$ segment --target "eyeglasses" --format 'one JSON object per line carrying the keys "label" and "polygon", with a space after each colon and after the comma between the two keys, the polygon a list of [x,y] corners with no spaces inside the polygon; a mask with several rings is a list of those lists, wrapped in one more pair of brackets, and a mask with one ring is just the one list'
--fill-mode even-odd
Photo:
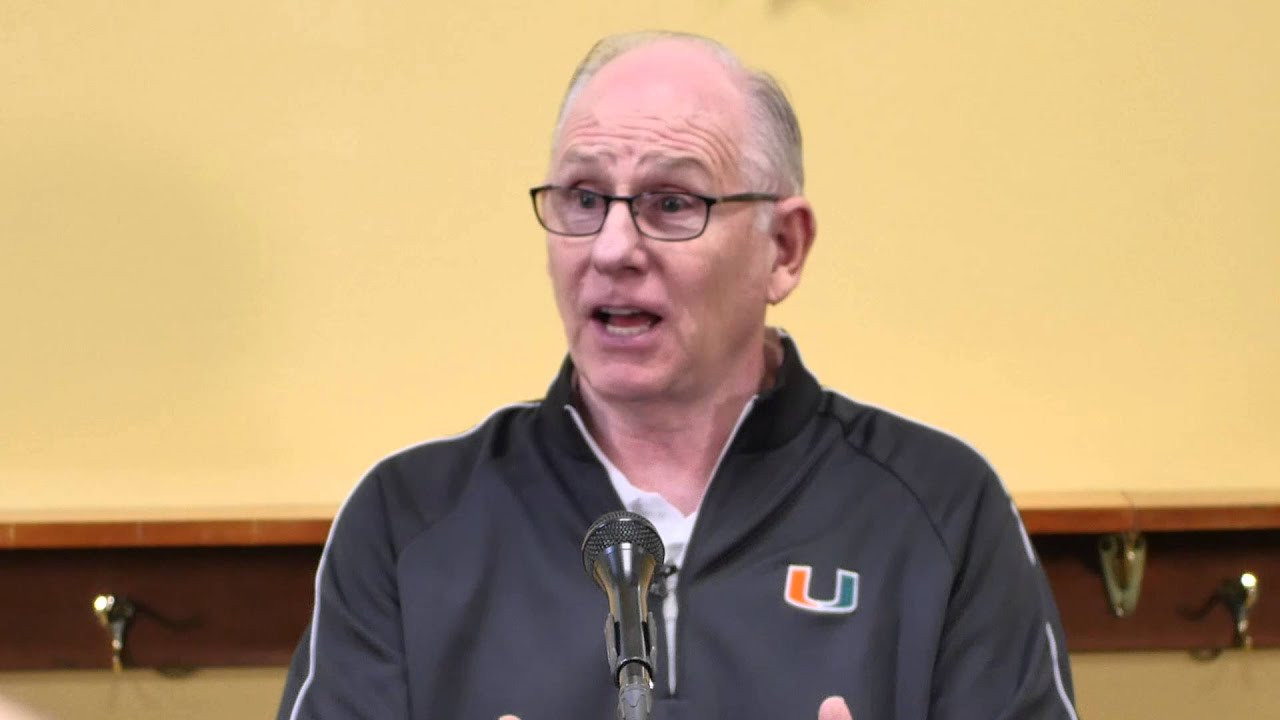
{"label": "eyeglasses", "polygon": [[663,241],[682,241],[694,239],[704,232],[709,221],[711,206],[720,203],[766,201],[779,201],[781,197],[773,194],[752,192],[713,197],[688,193],[660,191],[644,192],[630,196],[615,196],[575,187],[547,185],[530,189],[530,194],[538,221],[546,230],[554,234],[572,237],[596,235],[603,228],[609,208],[615,200],[625,202],[636,229],[642,236]]}

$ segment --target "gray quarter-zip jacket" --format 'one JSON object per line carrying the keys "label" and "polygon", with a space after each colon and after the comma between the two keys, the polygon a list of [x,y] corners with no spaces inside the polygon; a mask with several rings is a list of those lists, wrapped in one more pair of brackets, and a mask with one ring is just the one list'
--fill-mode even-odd
{"label": "gray quarter-zip jacket", "polygon": [[[785,359],[774,387],[761,394],[734,436],[707,491],[679,574],[676,694],[668,689],[665,650],[659,647],[653,720],[812,720],[823,697],[843,695],[857,720],[1076,719],[1065,643],[1049,588],[1009,497],[989,466],[971,448],[947,435],[825,390],[802,365],[792,340],[784,337]],[[494,720],[507,712],[528,720],[609,720],[616,704],[602,636],[607,599],[582,570],[579,543],[593,519],[622,506],[602,466],[565,408],[574,403],[571,363],[567,360],[543,401],[503,408],[465,435],[415,446],[379,462],[351,493],[335,520],[317,572],[315,611],[289,670],[279,720]],[[649,603],[661,623],[662,602]]]}

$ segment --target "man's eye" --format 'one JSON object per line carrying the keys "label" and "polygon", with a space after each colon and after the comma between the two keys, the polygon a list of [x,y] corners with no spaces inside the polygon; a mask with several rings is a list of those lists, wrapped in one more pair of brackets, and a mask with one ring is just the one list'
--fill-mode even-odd
{"label": "man's eye", "polygon": [[664,194],[657,198],[657,207],[664,213],[677,213],[686,211],[692,208],[693,204],[692,199],[688,196],[680,194]]}
{"label": "man's eye", "polygon": [[593,209],[599,204],[600,198],[598,194],[588,191],[580,191],[576,191],[577,199],[577,204],[580,208],[587,209]]}

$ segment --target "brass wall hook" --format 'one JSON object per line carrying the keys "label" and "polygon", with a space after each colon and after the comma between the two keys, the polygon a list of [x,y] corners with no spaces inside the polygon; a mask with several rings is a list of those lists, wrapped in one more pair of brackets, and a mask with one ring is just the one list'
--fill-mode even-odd
{"label": "brass wall hook", "polygon": [[116,672],[123,671],[126,636],[136,612],[135,606],[128,598],[111,594],[99,594],[92,600],[93,611],[99,622],[109,634],[112,657],[112,669]]}
{"label": "brass wall hook", "polygon": [[1220,589],[1219,596],[1231,611],[1234,622],[1235,640],[1236,647],[1248,650],[1253,648],[1253,639],[1250,629],[1250,613],[1257,601],[1259,590],[1259,581],[1254,573],[1246,571],[1237,578],[1227,580]]}
{"label": "brass wall hook", "polygon": [[1113,614],[1117,617],[1131,616],[1136,610],[1141,591],[1147,550],[1146,538],[1136,531],[1105,535],[1099,539],[1098,548],[1105,589]]}

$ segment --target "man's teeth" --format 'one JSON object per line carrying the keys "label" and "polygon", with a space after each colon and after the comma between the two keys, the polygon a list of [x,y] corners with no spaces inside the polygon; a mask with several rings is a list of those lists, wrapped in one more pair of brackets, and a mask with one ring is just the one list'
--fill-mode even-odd
{"label": "man's teeth", "polygon": [[626,327],[621,327],[606,323],[604,326],[607,333],[617,336],[635,336],[648,331],[653,325],[641,325]]}
{"label": "man's teeth", "polygon": [[636,336],[651,329],[659,319],[652,314],[640,309],[627,307],[603,307],[598,310],[597,314],[607,332],[613,336],[628,337]]}

